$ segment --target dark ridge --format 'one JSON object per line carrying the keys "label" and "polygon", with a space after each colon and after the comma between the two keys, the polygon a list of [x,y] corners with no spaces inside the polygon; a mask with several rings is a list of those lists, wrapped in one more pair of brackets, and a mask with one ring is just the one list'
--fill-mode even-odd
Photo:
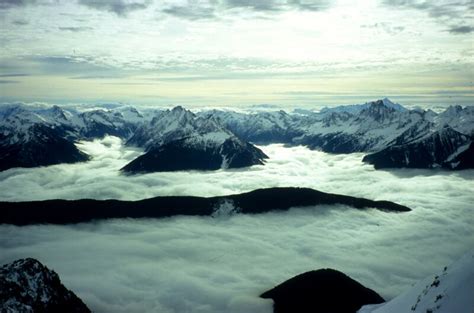
{"label": "dark ridge", "polygon": [[245,143],[241,144],[232,140],[226,140],[221,146],[211,147],[202,146],[196,147],[185,145],[186,138],[167,143],[151,150],[135,159],[123,167],[121,171],[127,174],[132,174],[167,171],[198,170],[219,170],[222,166],[224,157],[229,160],[227,164],[228,168],[240,168],[264,164],[263,160],[269,158],[261,150],[249,143]]}
{"label": "dark ridge", "polygon": [[230,202],[238,212],[248,214],[262,213],[277,210],[287,210],[293,207],[298,207],[339,204],[353,207],[357,209],[372,208],[392,212],[404,212],[411,211],[408,207],[388,201],[376,201],[348,196],[326,193],[307,188],[285,187],[287,188],[274,188],[260,189],[245,193],[226,196],[212,197],[174,196],[164,196],[135,201],[107,200],[93,200],[89,199],[75,200],[53,200],[22,202],[0,202],[0,224],[7,224],[22,225],[47,223],[56,224],[70,224],[110,218],[160,218],[181,215],[205,216],[213,214],[223,203]]}
{"label": "dark ridge", "polygon": [[378,304],[386,301],[374,291],[364,286],[343,273],[332,269],[319,269],[319,270],[307,272],[296,276],[286,281],[270,290],[263,293],[260,297],[265,298],[270,298],[274,300],[274,313],[356,313],[363,305],[370,304]]}

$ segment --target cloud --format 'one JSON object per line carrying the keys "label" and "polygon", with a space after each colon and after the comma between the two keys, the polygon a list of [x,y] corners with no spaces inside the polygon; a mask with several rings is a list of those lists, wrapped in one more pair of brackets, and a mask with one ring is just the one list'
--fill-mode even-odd
{"label": "cloud", "polygon": [[[413,9],[427,12],[429,16],[437,20],[442,24],[451,23],[454,21],[461,23],[465,23],[473,18],[474,10],[474,6],[471,1],[462,0],[454,2],[450,1],[432,1],[410,0],[382,0],[382,3],[387,6],[405,9]],[[458,32],[450,32],[453,33],[460,33]]]}
{"label": "cloud", "polygon": [[29,74],[21,73],[10,73],[8,74],[0,74],[0,77],[19,77],[30,76]]}
{"label": "cloud", "polygon": [[163,9],[162,12],[176,17],[183,18],[191,20],[210,19],[216,17],[215,13],[215,9],[211,7],[202,7],[194,5],[186,6],[180,6],[174,5]]}
{"label": "cloud", "polygon": [[468,34],[474,32],[474,27],[470,26],[454,26],[450,28],[447,30],[451,33],[456,34]]}
{"label": "cloud", "polygon": [[79,143],[80,148],[95,157],[88,163],[52,166],[34,169],[13,169],[0,173],[0,198],[10,200],[41,199],[59,197],[72,199],[81,197],[139,199],[157,195],[185,194],[204,195],[221,195],[272,186],[305,186],[332,192],[396,201],[412,207],[414,211],[404,214],[390,214],[374,210],[361,211],[339,206],[296,209],[285,212],[251,215],[232,214],[215,217],[176,217],[164,219],[114,220],[67,226],[47,226],[43,225],[20,227],[0,224],[0,265],[21,257],[34,256],[59,273],[64,284],[73,290],[96,312],[271,312],[271,301],[257,298],[260,293],[297,274],[322,267],[331,267],[342,271],[388,298],[394,297],[420,279],[435,272],[460,256],[474,244],[472,204],[474,200],[471,191],[474,187],[474,171],[452,172],[427,170],[374,171],[372,167],[361,163],[361,154],[331,155],[301,147],[284,148],[281,144],[261,147],[270,157],[267,165],[231,171],[161,173],[122,177],[116,170],[142,152],[136,149],[124,148],[118,138],[107,137],[102,140]]}
{"label": "cloud", "polygon": [[319,11],[324,10],[330,7],[333,1],[327,0],[256,0],[223,0],[217,1],[213,0],[209,1],[194,1],[190,0],[185,2],[185,4],[173,4],[163,9],[162,12],[173,16],[192,20],[218,18],[229,10],[238,9],[254,12],[271,14],[290,10],[313,11]]}
{"label": "cloud", "polygon": [[302,10],[317,11],[327,9],[330,5],[332,1],[322,0],[280,0],[267,1],[265,0],[259,0],[255,1],[251,0],[225,0],[224,3],[228,8],[248,8],[252,9],[256,11],[261,11],[272,12],[285,10],[290,9],[297,9]]}
{"label": "cloud", "polygon": [[0,84],[14,84],[19,83],[19,81],[13,80],[0,80]]}
{"label": "cloud", "polygon": [[29,22],[25,20],[14,20],[13,19],[12,24],[19,26],[22,26],[30,24],[29,23]]}
{"label": "cloud", "polygon": [[[0,77],[19,77],[24,76],[47,75],[83,76],[94,76],[121,77],[125,76],[125,70],[116,68],[102,63],[95,58],[87,56],[66,55],[64,56],[27,56],[12,58],[0,58],[0,68],[5,74],[0,75]],[[62,29],[65,31],[82,31],[73,29]]]}
{"label": "cloud", "polygon": [[58,27],[59,30],[73,32],[80,32],[93,30],[93,28],[91,27]]}
{"label": "cloud", "polygon": [[9,9],[9,8],[25,6],[27,5],[36,3],[36,0],[0,0],[0,9]]}
{"label": "cloud", "polygon": [[389,23],[383,22],[376,22],[378,23],[360,25],[362,28],[377,29],[379,29],[387,33],[393,35],[401,32],[406,28],[403,26],[395,26]]}
{"label": "cloud", "polygon": [[119,16],[125,16],[129,13],[134,11],[141,10],[148,8],[151,3],[151,0],[79,0],[79,3],[88,7],[99,10],[111,12],[116,14]]}

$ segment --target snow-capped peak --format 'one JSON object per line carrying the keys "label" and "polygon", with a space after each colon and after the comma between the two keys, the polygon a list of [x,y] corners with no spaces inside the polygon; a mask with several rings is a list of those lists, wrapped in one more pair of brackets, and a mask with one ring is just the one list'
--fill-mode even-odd
{"label": "snow-capped peak", "polygon": [[395,103],[390,100],[386,97],[381,100],[384,105],[385,106],[393,109],[397,111],[404,112],[402,111],[407,111],[407,109],[401,105],[397,103]]}

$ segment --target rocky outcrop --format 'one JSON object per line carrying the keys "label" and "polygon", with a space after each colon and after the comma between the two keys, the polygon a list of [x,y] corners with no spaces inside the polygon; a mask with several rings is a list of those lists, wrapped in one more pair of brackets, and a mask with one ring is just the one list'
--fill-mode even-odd
{"label": "rocky outcrop", "polygon": [[274,303],[274,313],[356,313],[363,305],[384,303],[384,299],[374,291],[364,286],[341,272],[331,269],[320,269],[298,275],[263,293],[260,297],[273,299]]}
{"label": "rocky outcrop", "polygon": [[49,269],[36,260],[31,258],[20,259],[8,264],[3,265],[0,269],[0,312],[48,313],[89,313],[91,312],[87,307],[73,292],[69,290],[62,284],[58,275],[53,271]]}

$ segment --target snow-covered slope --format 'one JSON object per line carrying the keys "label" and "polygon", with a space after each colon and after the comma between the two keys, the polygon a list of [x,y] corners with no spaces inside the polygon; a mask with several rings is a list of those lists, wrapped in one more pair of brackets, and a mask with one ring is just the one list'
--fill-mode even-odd
{"label": "snow-covered slope", "polygon": [[[363,104],[345,105],[344,105],[333,107],[327,107],[323,108],[320,112],[322,113],[335,112],[339,113],[341,112],[345,112],[353,114],[357,114],[358,113],[364,109],[368,108],[371,104],[371,102],[367,102]],[[384,98],[381,100],[384,105],[385,106],[401,112],[407,110],[406,108],[399,104],[393,102],[387,98]]]}
{"label": "snow-covered slope", "polygon": [[437,168],[451,164],[451,169],[455,169],[459,164],[454,164],[453,161],[459,154],[467,149],[472,141],[472,139],[466,135],[460,133],[446,124],[445,127],[439,130],[425,134],[411,142],[410,141],[400,144],[395,144],[375,153],[367,155],[363,158],[363,161],[372,164],[377,168],[396,168],[400,167],[415,168],[425,167],[432,168]]}
{"label": "snow-covered slope", "polygon": [[262,144],[278,142],[279,143],[291,143],[293,138],[302,134],[298,127],[300,121],[299,116],[289,114],[283,111],[274,111],[253,113],[249,114],[227,111],[212,110],[210,111],[200,112],[199,115],[205,118],[213,117],[239,137],[248,141]]}
{"label": "snow-covered slope", "polygon": [[59,313],[67,312],[74,313],[89,313],[90,311],[87,307],[73,292],[68,290],[62,285],[58,275],[34,259],[29,258],[27,259],[20,259],[8,264],[4,265],[0,268],[0,312],[12,312],[34,313],[38,312]]}
{"label": "snow-covered slope", "polygon": [[426,278],[404,293],[386,303],[379,305],[368,305],[361,308],[357,313],[462,313],[470,313],[474,312],[474,250],[465,255],[459,260],[448,266],[444,267],[439,273]]}

